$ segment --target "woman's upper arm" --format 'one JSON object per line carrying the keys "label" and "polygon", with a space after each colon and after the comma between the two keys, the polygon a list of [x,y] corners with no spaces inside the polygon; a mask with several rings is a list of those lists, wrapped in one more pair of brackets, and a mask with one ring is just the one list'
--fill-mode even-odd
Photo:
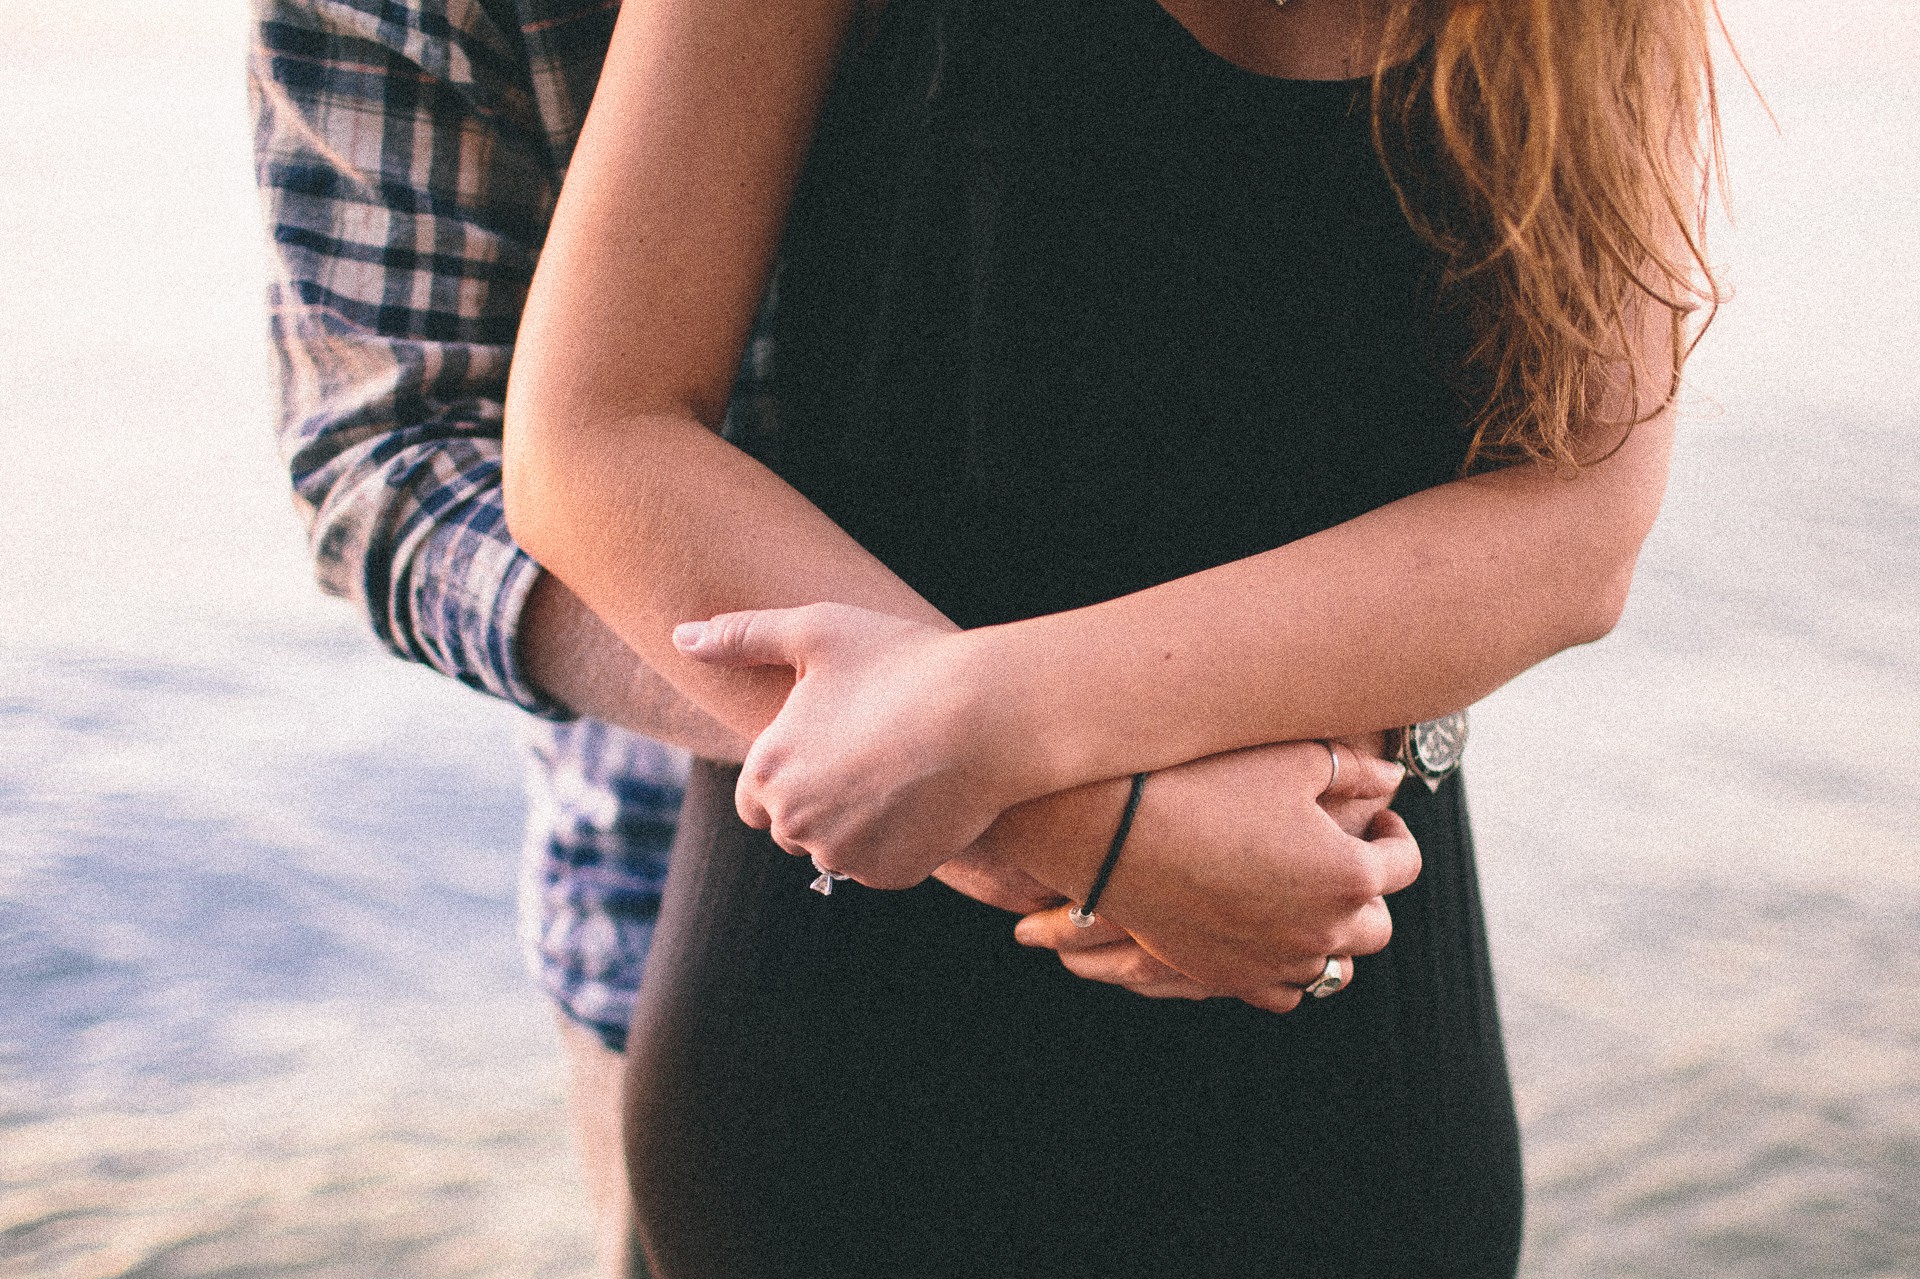
{"label": "woman's upper arm", "polygon": [[508,407],[509,469],[537,482],[543,458],[567,448],[569,436],[648,418],[687,416],[712,427],[724,413],[728,388],[767,276],[816,115],[840,50],[853,0],[629,0],[618,20],[596,95],[575,151],[523,315]]}

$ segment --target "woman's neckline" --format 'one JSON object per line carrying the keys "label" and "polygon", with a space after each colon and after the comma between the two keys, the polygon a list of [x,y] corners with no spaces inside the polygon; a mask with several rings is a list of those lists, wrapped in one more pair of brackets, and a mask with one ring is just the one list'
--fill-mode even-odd
{"label": "woman's neckline", "polygon": [[1244,66],[1209,47],[1179,18],[1165,8],[1160,0],[1134,0],[1149,18],[1166,28],[1171,39],[1184,48],[1191,59],[1214,68],[1216,74],[1251,85],[1272,87],[1272,91],[1304,94],[1325,93],[1331,95],[1346,94],[1371,84],[1372,76],[1325,78],[1273,75]]}

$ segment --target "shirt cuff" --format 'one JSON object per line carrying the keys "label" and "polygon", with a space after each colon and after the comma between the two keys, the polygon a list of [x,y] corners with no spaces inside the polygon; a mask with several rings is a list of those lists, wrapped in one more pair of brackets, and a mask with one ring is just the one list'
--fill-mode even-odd
{"label": "shirt cuff", "polygon": [[523,666],[519,646],[520,622],[530,593],[543,569],[498,529],[490,536],[476,536],[473,527],[451,522],[433,530],[409,564],[414,629],[424,662],[472,687],[512,703],[543,720],[566,721],[576,718],[572,712],[535,686]]}

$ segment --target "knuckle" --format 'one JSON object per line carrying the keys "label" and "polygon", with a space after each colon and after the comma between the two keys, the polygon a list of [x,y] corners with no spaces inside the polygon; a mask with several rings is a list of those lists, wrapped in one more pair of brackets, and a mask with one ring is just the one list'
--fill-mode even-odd
{"label": "knuckle", "polygon": [[820,647],[831,637],[845,630],[853,611],[849,606],[835,603],[813,603],[790,610],[788,616],[790,629],[796,648],[807,649]]}
{"label": "knuckle", "polygon": [[818,629],[841,625],[850,621],[855,611],[852,606],[839,602],[828,601],[806,605],[796,615],[811,628]]}
{"label": "knuckle", "polygon": [[846,853],[843,843],[833,838],[831,832],[822,828],[806,810],[775,800],[764,802],[771,830],[777,833],[775,838],[787,841],[821,859],[823,865],[830,865],[839,870]]}
{"label": "knuckle", "polygon": [[1369,910],[1361,918],[1350,949],[1351,953],[1369,955],[1378,953],[1386,948],[1391,939],[1393,929],[1390,914],[1382,903],[1377,910]]}
{"label": "knuckle", "polygon": [[1329,896],[1333,899],[1356,907],[1379,895],[1382,890],[1380,868],[1356,849],[1352,855],[1340,859],[1329,873],[1325,882]]}
{"label": "knuckle", "polygon": [[764,798],[773,785],[779,767],[768,752],[754,752],[743,765],[738,784],[741,793],[753,795],[757,798]]}
{"label": "knuckle", "polygon": [[827,623],[822,611],[826,606],[818,604],[811,604],[792,609],[788,615],[788,629],[799,646],[810,646],[817,638]]}
{"label": "knuckle", "polygon": [[1418,878],[1423,868],[1423,862],[1417,846],[1415,846],[1400,872],[1390,877],[1390,886],[1383,891],[1398,892],[1413,884]]}
{"label": "knuckle", "polygon": [[747,612],[736,612],[721,615],[710,620],[708,624],[714,630],[716,638],[721,646],[731,649],[744,645],[750,637],[753,627],[754,614]]}
{"label": "knuckle", "polygon": [[1295,930],[1290,940],[1292,947],[1297,955],[1324,957],[1340,949],[1343,931],[1330,922],[1303,927]]}

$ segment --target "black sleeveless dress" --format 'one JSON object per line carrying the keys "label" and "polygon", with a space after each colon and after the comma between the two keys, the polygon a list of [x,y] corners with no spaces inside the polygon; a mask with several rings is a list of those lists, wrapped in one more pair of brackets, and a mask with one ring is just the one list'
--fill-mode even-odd
{"label": "black sleeveless dress", "polygon": [[[783,249],[774,322],[779,434],[756,444],[783,475],[950,617],[970,628],[1081,606],[1274,547],[1454,477],[1466,450],[1459,370],[1466,337],[1433,300],[1434,256],[1408,229],[1372,145],[1365,84],[1267,80],[1215,58],[1151,0],[896,0],[869,43],[849,57],[821,124]],[[1397,803],[1424,850],[1421,879],[1391,900],[1396,935],[1346,992],[1279,1017],[1230,1001],[1153,1001],[1079,979],[1011,940],[1011,918],[930,882],[906,893],[805,891],[812,870],[733,817],[730,771],[697,767],[631,1043],[630,1144],[642,1231],[659,1279],[795,1276],[1496,1276],[1513,1274],[1519,1245],[1520,1163],[1459,779],[1432,795],[1411,784]]]}

